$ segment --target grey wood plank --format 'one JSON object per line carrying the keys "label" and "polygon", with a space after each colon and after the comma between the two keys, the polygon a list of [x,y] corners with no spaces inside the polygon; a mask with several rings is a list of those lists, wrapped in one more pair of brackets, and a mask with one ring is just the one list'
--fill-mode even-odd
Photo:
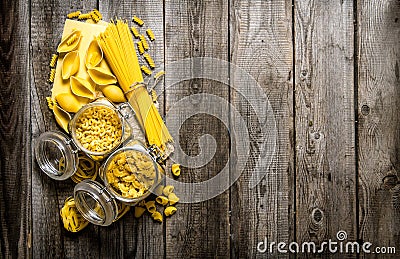
{"label": "grey wood plank", "polygon": [[1,87],[0,92],[0,106],[1,110],[0,117],[0,152],[1,156],[0,165],[0,236],[0,257],[5,258],[29,257],[31,253],[31,244],[29,243],[31,218],[30,204],[31,200],[31,134],[30,126],[31,120],[30,115],[31,111],[30,107],[31,99],[29,93],[30,86],[29,81],[29,32],[30,28],[29,19],[29,4],[22,1],[2,2],[2,18],[0,22],[1,29],[0,58],[1,69],[0,74]]}
{"label": "grey wood plank", "polygon": [[[63,227],[59,213],[65,199],[73,194],[74,183],[70,180],[59,182],[52,180],[40,171],[35,161],[33,161],[32,184],[32,235],[33,257],[38,258],[47,257],[58,258],[62,257],[71,258],[94,258],[99,256],[98,227],[91,225],[81,232],[76,234],[67,232]],[[68,12],[79,10],[83,12],[90,11],[97,6],[96,2],[72,1],[33,1],[31,3],[31,48],[32,58],[31,62],[32,72],[32,89],[31,87],[33,117],[32,130],[33,139],[37,138],[39,134],[49,130],[62,130],[56,125],[54,117],[48,108],[45,97],[51,95],[51,86],[47,83],[49,71],[49,63],[51,56],[55,52],[61,37],[65,19]]]}
{"label": "grey wood plank", "polygon": [[[154,221],[147,213],[140,219],[134,218],[133,209],[121,219],[110,227],[100,229],[100,243],[105,245],[101,245],[101,257],[106,258],[160,258],[164,257],[164,225]],[[150,27],[155,35],[156,40],[152,42],[148,41],[150,45],[149,53],[157,65],[156,72],[164,67],[164,40],[163,29],[164,25],[163,14],[163,2],[159,0],[140,0],[138,1],[100,1],[99,6],[99,10],[103,13],[104,19],[109,20],[116,17],[126,19],[139,30],[139,32],[146,35],[145,30]],[[142,19],[146,23],[141,27],[131,22],[134,15]],[[139,56],[141,64],[147,64],[142,56]],[[161,105],[160,111],[163,115],[163,106]],[[146,83],[149,77],[145,78]]]}
{"label": "grey wood plank", "polygon": [[[337,231],[346,231],[348,241],[357,241],[356,194],[355,145],[354,103],[353,56],[354,29],[353,24],[353,1],[307,1],[297,0],[295,4],[295,104],[296,116],[295,120],[296,144],[296,236],[299,243],[312,241],[318,244],[329,239],[336,240]],[[335,255],[325,252],[329,256],[342,258],[346,255],[340,254]],[[356,257],[354,253],[348,257]]]}
{"label": "grey wood plank", "polygon": [[[266,94],[272,110],[257,92],[257,86],[249,84],[246,79],[232,71],[231,80],[234,87],[245,87],[247,94],[243,96],[236,92],[231,90],[231,101],[244,119],[250,136],[251,154],[246,164],[246,168],[239,179],[231,189],[231,257],[236,258],[258,258],[279,257],[275,248],[272,252],[266,251],[258,251],[257,247],[260,242],[289,242],[293,241],[292,231],[294,226],[293,217],[293,151],[293,115],[292,26],[292,6],[291,1],[256,1],[236,0],[231,2],[230,13],[230,40],[231,44],[230,53],[231,61],[255,78],[260,86],[262,93]],[[254,175],[265,175],[258,184],[252,189]],[[264,107],[262,111],[255,111],[254,104]],[[275,152],[269,154],[267,150],[275,145]],[[237,121],[232,117],[232,128],[236,125]],[[239,130],[239,134],[245,134],[245,130]],[[236,147],[237,152],[241,152],[240,147]],[[266,115],[272,112],[272,118]],[[269,160],[272,155],[272,161]]]}
{"label": "grey wood plank", "polygon": [[[399,151],[400,139],[400,118],[398,113],[400,104],[400,94],[399,90],[400,84],[399,68],[400,52],[400,27],[399,23],[400,11],[400,2],[388,0],[386,1],[360,1],[357,8],[358,22],[358,50],[359,54],[358,67],[359,74],[358,81],[358,125],[359,133],[358,137],[359,151],[358,163],[359,167],[359,222],[360,240],[373,243],[372,250],[377,246],[395,247],[398,254],[400,239],[400,209],[399,205],[400,175]],[[365,255],[366,258],[378,258],[382,255]],[[398,258],[393,254],[387,254],[384,258]]]}
{"label": "grey wood plank", "polygon": [[[228,165],[229,143],[228,124],[224,125],[223,121],[227,121],[229,117],[228,108],[217,105],[229,101],[229,89],[227,85],[219,82],[204,78],[201,72],[207,72],[222,78],[228,78],[229,67],[217,63],[211,64],[193,58],[209,57],[227,61],[229,52],[228,45],[228,1],[165,1],[165,27],[166,97],[167,124],[175,141],[175,152],[172,160],[181,164],[181,175],[176,181],[183,184],[175,184],[177,194],[188,203],[177,203],[178,211],[170,218],[166,218],[166,258],[226,258],[230,256],[229,225],[229,192],[226,191],[214,198],[206,199],[215,188],[204,185],[205,181],[217,176],[224,167]],[[226,185],[229,179],[229,173],[226,178],[213,180],[215,185]],[[212,97],[218,97],[227,100],[216,103],[209,103]],[[167,184],[172,182],[171,173],[168,172]],[[216,152],[212,154],[212,146],[216,147]],[[197,189],[194,183],[198,183],[201,187]],[[205,134],[212,135],[205,138]]]}

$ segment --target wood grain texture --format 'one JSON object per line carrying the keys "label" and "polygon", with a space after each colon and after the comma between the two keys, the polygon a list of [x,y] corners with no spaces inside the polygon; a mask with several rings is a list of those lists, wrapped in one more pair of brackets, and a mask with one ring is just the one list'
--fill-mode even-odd
{"label": "wood grain texture", "polygon": [[[400,158],[399,154],[400,138],[400,119],[399,115],[400,95],[400,78],[399,74],[400,52],[400,5],[399,1],[360,1],[357,9],[359,20],[358,26],[359,58],[358,67],[359,71],[358,84],[359,152],[359,176],[360,188],[359,192],[360,208],[360,240],[371,242],[374,246],[394,246],[398,254],[400,239],[400,198],[399,194],[400,186]],[[392,258],[399,257],[392,254]]]}
{"label": "wood grain texture", "polygon": [[[187,58],[193,58],[206,57],[227,60],[228,56],[228,5],[226,1],[175,1],[165,1],[165,38],[166,82],[166,112],[178,106],[182,108],[181,112],[167,114],[167,122],[176,130],[178,122],[181,127],[176,131],[172,131],[176,146],[180,147],[187,156],[174,154],[173,161],[183,164],[181,175],[177,180],[181,182],[198,183],[211,179],[215,176],[227,165],[229,149],[228,125],[224,125],[221,121],[228,120],[228,109],[211,103],[209,97],[196,95],[197,94],[207,94],[229,100],[229,87],[219,82],[201,78],[193,79],[201,71],[208,71],[212,74],[227,79],[229,67],[216,64],[208,65],[202,61],[188,61],[187,66],[179,60]],[[166,258],[228,258],[230,249],[229,238],[229,192],[226,191],[216,197],[205,201],[177,205],[178,211],[173,217],[166,219]],[[184,190],[176,190],[190,196],[195,200],[201,196],[209,193],[210,189],[203,188],[198,192],[191,186]],[[216,151],[206,165],[201,166],[202,158],[188,162],[200,154],[211,155],[209,146],[216,146]],[[189,75],[189,80],[172,85],[172,81],[185,75]],[[197,114],[187,120],[183,119],[183,113]],[[227,183],[228,177],[214,182],[223,185]],[[209,137],[205,137],[205,133],[211,135],[214,141]],[[191,99],[181,100],[188,97]],[[168,66],[174,62],[175,65]]]}
{"label": "wood grain texture", "polygon": [[[34,216],[32,222],[32,236],[33,258],[40,258],[48,257],[57,258],[95,258],[99,256],[98,227],[91,225],[81,232],[76,234],[67,232],[63,227],[59,212],[68,196],[72,196],[75,184],[70,180],[58,182],[49,178],[39,169],[33,157],[32,185],[32,212]],[[51,85],[47,82],[50,70],[49,63],[51,56],[55,52],[61,37],[66,16],[70,12],[78,10],[85,12],[97,7],[96,2],[78,1],[33,1],[31,3],[31,47],[32,58],[31,63],[32,70],[31,75],[32,79],[31,88],[33,121],[32,126],[33,141],[42,133],[49,130],[63,131],[56,123],[52,112],[48,109],[45,97],[51,95]]]}
{"label": "wood grain texture", "polygon": [[30,235],[29,231],[31,214],[30,208],[31,198],[31,149],[30,110],[31,99],[29,93],[30,86],[29,69],[29,32],[29,5],[23,1],[1,1],[2,16],[0,22],[0,33],[1,37],[0,46],[0,80],[1,84],[0,95],[0,105],[1,109],[0,118],[0,152],[1,156],[0,165],[0,250],[0,257],[5,258],[29,257],[31,252],[31,246],[29,242]]}
{"label": "wood grain texture", "polygon": [[[164,225],[154,221],[147,212],[141,219],[134,218],[133,211],[133,207],[123,218],[110,227],[100,229],[100,244],[108,244],[101,247],[101,255],[105,258],[162,258],[164,255]],[[164,62],[164,40],[163,29],[164,25],[163,14],[163,1],[159,0],[141,0],[137,1],[100,1],[99,9],[103,14],[104,19],[107,21],[116,17],[126,19],[139,30],[139,32],[147,37],[145,31],[147,28],[151,28],[155,34],[156,40],[153,42],[148,41],[150,45],[149,52],[157,66],[157,70],[162,69]],[[142,19],[145,23],[142,28],[130,21],[134,15],[135,15]],[[141,55],[139,58],[140,64],[147,64]],[[163,106],[159,112],[163,113]],[[147,83],[148,77],[144,79]]]}
{"label": "wood grain texture", "polygon": [[[296,140],[296,233],[298,243],[313,241],[318,244],[330,238],[335,241],[338,230],[346,231],[349,240],[357,241],[355,147],[354,137],[355,133],[354,115],[353,52],[353,1],[295,1],[295,83],[296,116],[295,120]],[[345,255],[337,255],[340,259]]]}
{"label": "wood grain texture", "polygon": [[296,72],[295,79],[296,121],[296,221],[297,239],[299,243],[313,240],[317,245],[330,238],[335,240],[337,231],[342,230],[347,232],[348,240],[357,241],[356,196],[355,146],[354,140],[355,128],[354,124],[353,45],[353,1],[331,1],[323,3],[319,1],[295,1],[295,16]]}
{"label": "wood grain texture", "polygon": [[[230,13],[230,52],[231,62],[250,74],[258,83],[267,96],[272,108],[275,121],[268,119],[263,122],[251,105],[258,102],[264,102],[257,93],[255,85],[250,85],[241,77],[231,71],[231,81],[234,87],[247,87],[248,95],[242,96],[235,91],[231,90],[231,102],[240,113],[241,117],[245,119],[250,138],[251,152],[244,171],[238,180],[231,189],[231,257],[236,258],[263,258],[271,256],[270,252],[262,253],[257,251],[257,244],[266,240],[273,242],[290,242],[293,238],[290,233],[293,225],[292,206],[293,193],[291,188],[293,173],[293,95],[292,60],[291,1],[256,1],[236,0],[231,2]],[[276,149],[271,164],[267,165],[269,157],[265,157],[264,143],[270,136],[269,128],[274,122],[278,131],[276,138]],[[251,189],[249,185],[253,174],[262,174],[266,174],[257,186]],[[236,122],[232,117],[232,127],[236,126]],[[237,149],[237,153],[241,152],[240,147],[232,147]],[[275,248],[272,256],[276,257],[277,253]],[[238,129],[240,135],[245,129]],[[263,104],[265,111],[269,108]],[[256,163],[260,156],[260,163]]]}

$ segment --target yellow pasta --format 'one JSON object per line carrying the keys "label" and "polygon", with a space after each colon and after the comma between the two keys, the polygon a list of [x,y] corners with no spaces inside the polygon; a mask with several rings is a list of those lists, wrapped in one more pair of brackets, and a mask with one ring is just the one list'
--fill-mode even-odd
{"label": "yellow pasta", "polygon": [[79,36],[77,34],[73,34],[75,35],[71,35],[73,36],[71,37],[67,40],[67,45],[69,46],[73,44],[74,42],[78,40]]}
{"label": "yellow pasta", "polygon": [[156,202],[164,206],[168,204],[169,201],[167,197],[163,196],[159,196],[156,198]]}
{"label": "yellow pasta", "polygon": [[52,106],[52,109],[55,116],[56,121],[68,134],[69,132],[68,126],[71,119],[71,115],[56,104]]}
{"label": "yellow pasta", "polygon": [[74,11],[76,12],[72,12],[67,15],[67,18],[71,19],[79,17],[79,16],[81,13],[81,11]]}
{"label": "yellow pasta", "polygon": [[151,75],[152,72],[147,66],[143,65],[142,64],[141,69],[146,75]]}
{"label": "yellow pasta", "polygon": [[100,67],[92,67],[87,70],[88,74],[89,74],[91,79],[98,85],[106,85],[115,84],[117,81],[116,77],[107,69]]}
{"label": "yellow pasta", "polygon": [[157,72],[154,77],[155,80],[159,79],[161,76],[165,75],[165,71],[161,70],[162,71]]}
{"label": "yellow pasta", "polygon": [[116,218],[113,222],[115,222],[125,215],[130,209],[131,206],[126,205],[120,202],[117,203],[118,207],[118,214]]}
{"label": "yellow pasta", "polygon": [[156,208],[155,201],[147,201],[145,204],[145,206],[148,212],[149,211],[151,213],[152,213],[156,212]]}
{"label": "yellow pasta", "polygon": [[76,207],[74,199],[70,197],[65,200],[64,206],[63,206],[60,211],[60,215],[62,219],[64,228],[69,231],[72,232],[77,232],[83,229],[87,226],[89,222],[85,219],[83,217],[80,213]]}
{"label": "yellow pasta", "polygon": [[140,35],[139,37],[141,42],[142,42],[143,46],[144,49],[147,50],[149,49],[149,45],[144,35]]}
{"label": "yellow pasta", "polygon": [[150,68],[154,69],[155,68],[155,64],[153,59],[152,58],[149,53],[146,53],[143,55],[150,67]]}
{"label": "yellow pasta", "polygon": [[99,10],[95,9],[93,9],[92,13],[96,15],[99,19],[102,19],[103,18],[101,12],[100,14]]}
{"label": "yellow pasta", "polygon": [[176,195],[175,193],[171,193],[168,195],[168,199],[171,206],[172,205],[176,204],[179,200],[179,199]]}
{"label": "yellow pasta", "polygon": [[139,41],[135,44],[137,44],[137,48],[140,54],[144,54],[145,50],[143,46],[143,45],[142,41]]}
{"label": "yellow pasta", "polygon": [[171,166],[171,170],[174,176],[179,176],[180,174],[180,164],[174,164]]}
{"label": "yellow pasta", "polygon": [[135,38],[139,38],[139,34],[140,36],[139,32],[136,27],[132,26],[131,29],[132,32]]}
{"label": "yellow pasta", "polygon": [[152,98],[152,101],[155,102],[157,101],[157,94],[155,90],[153,88],[150,93]]}
{"label": "yellow pasta", "polygon": [[91,13],[83,13],[85,14],[80,14],[78,17],[79,20],[82,20],[91,19]]}
{"label": "yellow pasta", "polygon": [[174,186],[170,185],[166,186],[165,186],[163,190],[163,194],[168,197],[171,192],[172,194],[174,190]]}
{"label": "yellow pasta", "polygon": [[94,9],[91,13],[90,11],[90,16],[92,20],[96,23],[98,23],[102,18],[102,16],[100,12],[96,9]]}
{"label": "yellow pasta", "polygon": [[65,80],[69,79],[72,76],[78,72],[80,65],[79,51],[72,51],[68,53],[67,53],[63,59],[62,66],[62,78]]}
{"label": "yellow pasta", "polygon": [[139,218],[143,215],[146,210],[145,208],[137,206],[135,206],[134,216],[137,218]]}
{"label": "yellow pasta", "polygon": [[155,39],[155,37],[153,32],[150,28],[146,30],[146,32],[150,40],[150,41],[154,41]]}
{"label": "yellow pasta", "polygon": [[161,223],[163,221],[163,217],[162,217],[161,213],[160,213],[156,211],[151,214],[153,215],[151,215],[154,220]]}
{"label": "yellow pasta", "polygon": [[76,183],[78,183],[87,179],[95,180],[98,174],[99,164],[91,159],[85,155],[81,153],[79,153],[78,158],[78,165],[77,169],[75,173],[70,179]]}
{"label": "yellow pasta", "polygon": [[54,82],[54,81],[56,70],[57,69],[53,68],[50,70],[49,78],[48,81],[52,83]]}
{"label": "yellow pasta", "polygon": [[56,64],[58,58],[58,54],[53,54],[49,64],[51,68],[54,68]]}
{"label": "yellow pasta", "polygon": [[154,191],[154,194],[157,196],[161,196],[163,194],[163,190],[164,186],[163,185],[159,185],[159,187],[158,185]]}
{"label": "yellow pasta", "polygon": [[70,52],[71,51],[75,50],[78,46],[80,42],[81,38],[81,31],[77,30],[73,30],[72,32],[67,35],[62,39],[60,44],[58,45],[57,52],[62,53]]}
{"label": "yellow pasta", "polygon": [[165,208],[164,213],[166,216],[170,216],[174,214],[177,210],[176,207],[170,206],[169,206]]}
{"label": "yellow pasta", "polygon": [[140,17],[134,16],[133,19],[134,22],[140,26],[143,26],[144,25],[144,21],[139,18]]}

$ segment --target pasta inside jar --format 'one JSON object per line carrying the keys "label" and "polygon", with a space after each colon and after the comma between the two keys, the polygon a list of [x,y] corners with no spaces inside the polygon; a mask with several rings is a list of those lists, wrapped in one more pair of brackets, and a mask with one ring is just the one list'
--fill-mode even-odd
{"label": "pasta inside jar", "polygon": [[111,108],[103,105],[97,105],[93,106],[89,106],[80,113],[75,121],[74,130],[75,140],[86,150],[93,154],[104,154],[109,152],[116,148],[120,143],[123,135],[122,122],[117,112]]}
{"label": "pasta inside jar", "polygon": [[106,168],[106,181],[115,193],[124,198],[133,199],[137,199],[148,195],[156,182],[157,175],[153,160],[146,154],[135,150],[128,150],[114,154]]}

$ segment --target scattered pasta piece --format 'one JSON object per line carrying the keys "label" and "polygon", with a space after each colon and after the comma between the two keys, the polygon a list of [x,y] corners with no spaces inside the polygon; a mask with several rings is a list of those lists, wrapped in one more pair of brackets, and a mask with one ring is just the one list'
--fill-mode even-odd
{"label": "scattered pasta piece", "polygon": [[137,218],[139,218],[143,215],[146,210],[145,208],[137,206],[135,206],[134,216]]}
{"label": "scattered pasta piece", "polygon": [[132,26],[131,29],[132,32],[135,38],[139,38],[140,35],[139,32],[136,27]]}
{"label": "scattered pasta piece", "polygon": [[53,68],[50,70],[49,78],[48,81],[52,83],[54,82],[56,70],[57,69]]}
{"label": "scattered pasta piece", "polygon": [[154,69],[155,67],[155,63],[153,59],[152,58],[149,53],[146,53],[142,56],[145,58],[151,69]]}
{"label": "scattered pasta piece", "polygon": [[79,16],[81,13],[81,11],[74,11],[76,12],[72,12],[67,15],[67,18],[71,19],[79,17]]}
{"label": "scattered pasta piece", "polygon": [[156,208],[155,201],[149,201],[145,203],[146,208],[148,212],[152,213],[156,212]]}
{"label": "scattered pasta piece", "polygon": [[146,30],[146,32],[150,40],[150,41],[154,41],[155,39],[155,37],[153,32],[150,28]]}
{"label": "scattered pasta piece", "polygon": [[141,55],[144,54],[145,50],[144,51],[143,43],[140,41],[136,43],[137,45],[138,50]]}
{"label": "scattered pasta piece", "polygon": [[62,219],[64,228],[69,231],[72,232],[77,232],[81,230],[87,226],[89,222],[85,219],[83,217],[77,209],[75,203],[74,198],[70,197],[65,200],[64,206],[63,206],[60,211],[60,215]]}
{"label": "scattered pasta piece", "polygon": [[93,9],[92,13],[93,13],[100,19],[102,19],[103,18],[101,12],[100,14],[99,10],[95,9]]}
{"label": "scattered pasta piece", "polygon": [[164,206],[168,204],[169,201],[167,197],[163,196],[159,196],[156,198],[156,202]]}
{"label": "scattered pasta piece", "polygon": [[170,205],[172,205],[176,204],[179,200],[179,199],[176,195],[175,193],[170,193],[168,196],[169,201]]}
{"label": "scattered pasta piece", "polygon": [[180,174],[180,164],[174,164],[171,166],[171,170],[174,176],[179,176]]}
{"label": "scattered pasta piece", "polygon": [[96,23],[98,23],[102,18],[102,16],[100,12],[96,9],[94,9],[91,13],[90,11],[90,16],[92,20]]}
{"label": "scattered pasta piece", "polygon": [[142,64],[141,69],[146,75],[151,75],[152,72],[147,66],[143,65]]}
{"label": "scattered pasta piece", "polygon": [[142,41],[143,47],[146,51],[147,50],[149,49],[149,46],[147,41],[144,35],[141,35],[139,36],[141,43]]}
{"label": "scattered pasta piece", "polygon": [[47,104],[49,108],[49,109],[53,110],[53,108],[55,104],[55,100],[50,97],[46,97]]}
{"label": "scattered pasta piece", "polygon": [[72,37],[69,38],[66,43],[67,43],[68,46],[72,46],[71,45],[78,40],[79,36],[77,34],[73,34]]}
{"label": "scattered pasta piece", "polygon": [[157,211],[156,211],[151,214],[153,215],[151,215],[154,220],[160,222],[160,224],[163,220],[163,218],[161,214],[162,213],[160,213]]}
{"label": "scattered pasta piece", "polygon": [[171,192],[172,194],[174,190],[174,186],[170,185],[166,186],[165,186],[163,190],[163,194],[168,197],[168,196]]}
{"label": "scattered pasta piece", "polygon": [[53,54],[49,64],[51,68],[54,68],[56,64],[58,58],[58,54]]}
{"label": "scattered pasta piece", "polygon": [[177,210],[176,207],[170,206],[169,206],[165,208],[164,213],[166,216],[170,216],[174,214]]}
{"label": "scattered pasta piece", "polygon": [[80,14],[78,17],[79,20],[82,20],[91,19],[91,13],[83,13],[85,14]]}
{"label": "scattered pasta piece", "polygon": [[144,25],[144,21],[138,17],[136,16],[134,16],[133,19],[134,22],[140,26],[143,26]]}
{"label": "scattered pasta piece", "polygon": [[159,187],[158,185],[154,191],[154,194],[157,196],[161,196],[163,193],[164,186],[163,185],[159,185]]}
{"label": "scattered pasta piece", "polygon": [[155,90],[153,88],[150,93],[152,98],[152,101],[155,103],[157,100],[157,94]]}

